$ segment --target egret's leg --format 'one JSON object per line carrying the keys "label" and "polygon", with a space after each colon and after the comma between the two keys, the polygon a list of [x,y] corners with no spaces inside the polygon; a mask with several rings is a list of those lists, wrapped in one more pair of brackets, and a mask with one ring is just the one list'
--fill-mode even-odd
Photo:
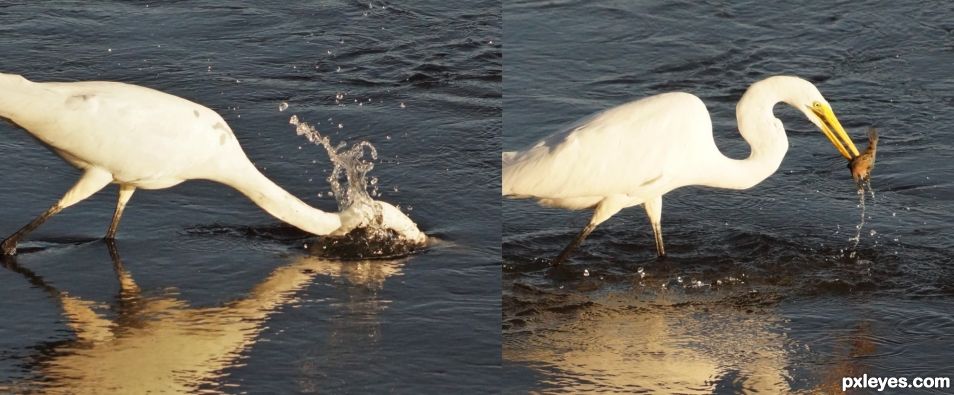
{"label": "egret's leg", "polygon": [[574,239],[552,262],[551,265],[555,266],[560,264],[567,259],[570,255],[582,242],[598,225],[617,213],[626,206],[626,199],[622,196],[613,195],[604,199],[597,204],[593,216],[590,221]]}
{"label": "egret's leg", "polygon": [[12,255],[16,253],[16,247],[19,240],[44,223],[47,219],[66,208],[74,204],[87,198],[107,185],[113,180],[112,175],[104,170],[94,168],[86,170],[74,186],[55,204],[42,214],[10,236],[5,239],[2,244],[2,250],[5,255]]}
{"label": "egret's leg", "polygon": [[647,200],[644,204],[647,214],[650,220],[655,238],[657,252],[659,257],[664,257],[666,255],[663,241],[661,225],[662,203],[662,196]]}
{"label": "egret's leg", "polygon": [[591,223],[586,226],[583,229],[574,239],[570,244],[566,246],[558,256],[552,261],[551,265],[555,266],[559,265],[568,258],[573,251],[578,247],[587,236],[595,229],[596,225]]}
{"label": "egret's leg", "polygon": [[117,204],[114,213],[112,220],[105,237],[106,240],[113,240],[115,237],[121,217],[127,203],[135,190],[134,186],[124,184],[120,184],[119,188]]}

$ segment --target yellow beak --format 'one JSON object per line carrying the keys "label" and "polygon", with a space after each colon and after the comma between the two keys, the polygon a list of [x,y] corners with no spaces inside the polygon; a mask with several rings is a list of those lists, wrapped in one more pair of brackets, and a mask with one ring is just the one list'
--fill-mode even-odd
{"label": "yellow beak", "polygon": [[811,107],[812,111],[821,120],[821,124],[822,131],[825,135],[835,147],[846,159],[850,160],[860,155],[855,145],[843,128],[830,107],[823,104],[820,108]]}

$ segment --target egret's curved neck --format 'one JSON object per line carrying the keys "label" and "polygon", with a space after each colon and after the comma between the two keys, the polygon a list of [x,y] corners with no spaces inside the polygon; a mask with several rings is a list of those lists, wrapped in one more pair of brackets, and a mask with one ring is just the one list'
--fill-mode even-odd
{"label": "egret's curved neck", "polygon": [[274,217],[308,232],[318,235],[327,235],[338,229],[341,225],[340,216],[336,213],[330,213],[311,207],[267,178],[250,163],[241,171],[232,172],[228,178],[215,180],[235,188]]}
{"label": "egret's curved neck", "polygon": [[781,121],[774,116],[773,109],[776,104],[782,102],[790,103],[794,102],[783,94],[788,91],[785,80],[770,79],[758,82],[749,88],[737,105],[736,112],[739,132],[751,148],[751,154],[745,159],[733,159],[721,155],[710,163],[704,171],[711,176],[703,184],[708,186],[731,189],[749,189],[770,176],[777,170],[783,160],[788,148],[788,140]]}

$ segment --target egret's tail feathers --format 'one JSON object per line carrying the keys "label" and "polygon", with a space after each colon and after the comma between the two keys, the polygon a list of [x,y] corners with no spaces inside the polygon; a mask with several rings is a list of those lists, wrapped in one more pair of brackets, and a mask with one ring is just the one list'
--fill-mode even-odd
{"label": "egret's tail feathers", "polygon": [[502,152],[502,166],[505,167],[510,163],[511,163],[516,156],[518,152],[512,151],[510,152]]}
{"label": "egret's tail feathers", "polygon": [[20,75],[16,74],[9,74],[0,72],[0,85],[5,87],[10,88],[14,87],[25,82],[29,82],[30,81]]}
{"label": "egret's tail feathers", "polygon": [[17,111],[17,107],[23,107],[25,101],[23,95],[29,92],[23,89],[29,81],[20,75],[14,74],[8,74],[0,72],[0,118],[11,119]]}
{"label": "egret's tail feathers", "polygon": [[509,152],[502,152],[502,167],[501,165],[502,173],[502,183],[501,188],[502,192],[502,196],[512,195],[508,181],[509,178],[508,175],[509,174],[508,169],[513,163],[518,153],[514,151]]}

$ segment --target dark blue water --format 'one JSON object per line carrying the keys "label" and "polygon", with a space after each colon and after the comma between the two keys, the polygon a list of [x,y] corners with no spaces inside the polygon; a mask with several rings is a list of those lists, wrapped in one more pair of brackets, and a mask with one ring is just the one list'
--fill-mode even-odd
{"label": "dark blue water", "polygon": [[[209,182],[189,182],[167,190],[137,192],[126,210],[114,252],[101,240],[113,210],[115,186],[63,212],[32,234],[23,246],[42,248],[6,262],[0,277],[0,389],[18,391],[142,393],[146,391],[232,393],[393,392],[484,392],[500,379],[499,162],[501,56],[500,3],[431,1],[406,4],[376,1],[266,2],[3,3],[0,8],[0,71],[21,74],[34,81],[112,80],[150,86],[214,108],[228,121],[247,154],[266,175],[307,202],[327,211],[337,208],[324,179],[330,168],[325,152],[296,135],[288,120],[292,113],[317,125],[336,141],[370,140],[381,156],[372,174],[380,178],[381,199],[401,206],[437,243],[424,253],[396,261],[340,262],[309,258],[302,247],[309,239],[284,227],[233,189]],[[0,233],[10,234],[56,201],[80,174],[19,129],[5,123],[0,126]]]}
{"label": "dark blue water", "polygon": [[637,98],[669,91],[689,91],[706,102],[712,117],[716,142],[729,157],[744,158],[749,152],[735,128],[735,104],[749,84],[773,74],[794,74],[813,81],[827,98],[856,143],[863,146],[868,126],[880,128],[881,142],[872,181],[876,199],[867,201],[867,222],[855,252],[850,241],[861,214],[855,189],[843,160],[819,132],[797,112],[780,105],[775,111],[788,130],[790,149],[778,172],[751,190],[733,191],[689,187],[665,195],[663,225],[669,259],[657,262],[650,226],[641,207],[625,210],[598,227],[564,268],[552,271],[547,264],[589,220],[590,213],[541,208],[531,201],[504,200],[503,274],[504,387],[507,392],[613,391],[659,393],[838,392],[844,376],[954,376],[952,312],[954,305],[953,223],[954,167],[951,160],[954,93],[954,7],[941,1],[915,5],[901,2],[838,3],[513,1],[505,3],[504,151],[519,149],[590,113]]}

